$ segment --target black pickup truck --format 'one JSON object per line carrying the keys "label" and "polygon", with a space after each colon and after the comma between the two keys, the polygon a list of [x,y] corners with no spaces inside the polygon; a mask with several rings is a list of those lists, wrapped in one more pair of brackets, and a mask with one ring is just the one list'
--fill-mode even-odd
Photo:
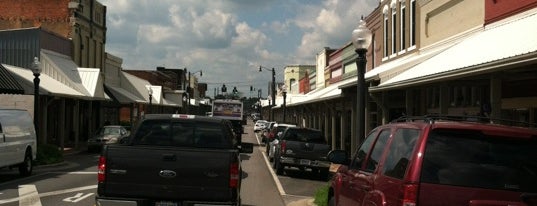
{"label": "black pickup truck", "polygon": [[329,168],[331,164],[327,159],[327,155],[331,148],[331,147],[327,142],[321,131],[316,129],[295,127],[288,127],[279,137],[278,144],[276,144],[274,156],[274,168],[279,176],[284,173],[284,167],[294,167],[304,170],[309,167],[313,173],[319,173],[321,179],[327,179],[329,174]]}
{"label": "black pickup truck", "polygon": [[96,198],[96,205],[102,206],[111,205],[140,205],[163,206],[180,206],[201,204],[210,205],[241,205],[240,190],[242,175],[240,153],[253,153],[253,143],[239,143],[230,126],[229,121],[212,117],[178,114],[151,114],[145,116],[131,135],[122,144],[105,146],[99,159],[98,168],[98,186]]}

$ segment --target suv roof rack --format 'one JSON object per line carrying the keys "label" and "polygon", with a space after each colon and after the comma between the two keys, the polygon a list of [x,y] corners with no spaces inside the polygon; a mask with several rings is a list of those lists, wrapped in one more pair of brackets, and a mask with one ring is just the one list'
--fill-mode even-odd
{"label": "suv roof rack", "polygon": [[432,114],[421,116],[402,116],[398,118],[391,121],[393,123],[400,122],[404,122],[423,121],[433,125],[435,121],[443,120],[448,121],[471,122],[475,122],[493,124],[497,124],[509,126],[529,127],[536,128],[537,124],[528,122],[518,121],[506,119],[492,118],[484,116],[459,115],[452,115]]}

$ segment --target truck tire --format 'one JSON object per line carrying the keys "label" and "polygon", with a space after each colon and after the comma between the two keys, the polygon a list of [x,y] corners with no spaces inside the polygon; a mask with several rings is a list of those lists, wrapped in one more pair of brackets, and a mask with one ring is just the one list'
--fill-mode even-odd
{"label": "truck tire", "polygon": [[27,149],[25,153],[24,162],[18,165],[19,173],[22,176],[27,176],[31,175],[33,168],[32,156],[31,149]]}

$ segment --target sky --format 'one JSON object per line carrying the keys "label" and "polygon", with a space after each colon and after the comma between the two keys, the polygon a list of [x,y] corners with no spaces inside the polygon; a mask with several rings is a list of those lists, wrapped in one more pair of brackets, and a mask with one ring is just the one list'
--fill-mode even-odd
{"label": "sky", "polygon": [[[361,16],[368,16],[379,4],[379,0],[198,0],[99,0],[107,9],[107,27],[106,52],[123,59],[123,70],[156,70],[157,65],[172,69],[186,69],[198,77],[199,82],[208,84],[207,96],[214,96],[214,88],[220,89],[224,83],[229,90],[235,86],[244,97],[257,97],[257,90],[261,89],[263,98],[268,97],[268,88],[272,73],[267,68],[259,73],[259,65],[268,68],[276,68],[276,82],[283,82],[283,70],[286,65],[316,65],[315,55],[327,47],[338,49],[350,42],[351,33],[357,26]],[[250,92],[250,86],[254,88],[255,92]]]}

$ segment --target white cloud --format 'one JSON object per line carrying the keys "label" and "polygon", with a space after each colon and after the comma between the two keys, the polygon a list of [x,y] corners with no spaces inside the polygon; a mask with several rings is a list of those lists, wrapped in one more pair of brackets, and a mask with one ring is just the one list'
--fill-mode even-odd
{"label": "white cloud", "polygon": [[[200,82],[209,82],[209,95],[212,95],[212,86],[218,86],[224,82],[235,82],[238,86],[262,88],[264,93],[271,73],[256,71],[259,65],[280,68],[290,64],[314,64],[315,54],[326,46],[336,48],[342,46],[350,40],[350,34],[361,15],[367,15],[372,9],[372,5],[378,4],[378,0],[355,1],[341,0],[304,0],[291,0],[285,1],[269,0],[261,1],[239,0],[217,1],[207,0],[100,0],[107,8],[107,36],[106,51],[123,59],[125,69],[153,69],[157,66],[164,66],[174,68],[191,68],[195,70],[204,69]],[[281,78],[281,73],[276,76]]]}

